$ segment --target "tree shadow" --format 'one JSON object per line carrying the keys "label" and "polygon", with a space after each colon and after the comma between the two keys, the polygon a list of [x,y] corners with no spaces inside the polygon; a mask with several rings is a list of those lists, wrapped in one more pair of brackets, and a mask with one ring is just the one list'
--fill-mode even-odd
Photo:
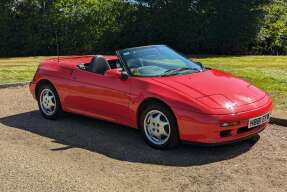
{"label": "tree shadow", "polygon": [[260,138],[258,135],[252,139],[233,144],[221,146],[200,146],[184,144],[177,148],[172,150],[161,151],[150,148],[147,144],[145,144],[138,130],[133,129],[123,126],[103,121],[75,115],[69,114],[62,118],[56,121],[47,120],[41,117],[38,111],[33,111],[0,118],[0,122],[8,127],[15,128],[31,132],[55,140],[52,142],[60,143],[67,146],[50,150],[55,151],[68,150],[72,148],[81,148],[105,155],[111,158],[124,161],[173,166],[188,166],[201,165],[225,160],[233,158],[248,151]]}

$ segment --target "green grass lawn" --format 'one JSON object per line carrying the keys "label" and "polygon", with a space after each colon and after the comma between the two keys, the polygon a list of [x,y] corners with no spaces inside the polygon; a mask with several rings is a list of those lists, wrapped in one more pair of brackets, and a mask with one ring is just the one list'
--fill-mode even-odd
{"label": "green grass lawn", "polygon": [[0,58],[0,84],[8,83],[23,82],[31,81],[38,65],[40,61],[48,57],[19,57],[17,58]]}
{"label": "green grass lawn", "polygon": [[[226,71],[231,73],[237,76],[245,79],[255,85],[261,88],[270,94],[273,98],[277,109],[287,109],[287,56],[194,56],[193,59],[201,62],[206,66]],[[6,83],[10,83],[30,81],[32,78],[39,62],[47,57],[22,57],[17,58],[4,58],[0,59],[0,84]]]}

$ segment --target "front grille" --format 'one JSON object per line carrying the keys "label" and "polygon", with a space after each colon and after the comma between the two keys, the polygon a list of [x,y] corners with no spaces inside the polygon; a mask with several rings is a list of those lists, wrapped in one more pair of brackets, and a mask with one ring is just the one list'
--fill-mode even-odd
{"label": "front grille", "polygon": [[226,137],[231,136],[231,130],[224,130],[226,131],[221,131],[220,134],[221,137]]}
{"label": "front grille", "polygon": [[245,133],[253,130],[259,127],[259,126],[254,127],[252,128],[248,128],[247,126],[245,127],[239,128],[237,131],[238,134]]}
{"label": "front grille", "polygon": [[[257,126],[252,128],[248,128],[247,126],[239,128],[236,130],[235,130],[237,134],[241,134],[249,132],[262,126],[260,125],[261,126]],[[229,137],[230,136],[235,135],[235,133],[231,130],[223,130],[225,131],[220,131],[220,133],[219,133],[221,138]]]}

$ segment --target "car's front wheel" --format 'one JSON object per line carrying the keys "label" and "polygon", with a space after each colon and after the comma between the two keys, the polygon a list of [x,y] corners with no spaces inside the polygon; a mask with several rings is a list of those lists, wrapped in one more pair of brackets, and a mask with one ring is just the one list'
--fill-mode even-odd
{"label": "car's front wheel", "polygon": [[176,120],[174,116],[170,110],[165,106],[162,104],[158,103],[154,103],[149,105],[141,112],[140,119],[140,127],[145,140],[149,145],[155,148],[159,149],[163,149],[175,147],[179,142],[178,131]]}
{"label": "car's front wheel", "polygon": [[40,86],[38,90],[38,98],[37,98],[39,109],[43,117],[49,119],[57,119],[59,115],[62,111],[61,109],[61,105],[59,97],[55,89],[52,85],[48,84],[43,84],[45,85]]}

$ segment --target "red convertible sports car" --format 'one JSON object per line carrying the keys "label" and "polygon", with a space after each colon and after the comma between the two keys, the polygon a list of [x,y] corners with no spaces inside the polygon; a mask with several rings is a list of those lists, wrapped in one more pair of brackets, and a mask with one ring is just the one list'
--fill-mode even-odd
{"label": "red convertible sports car", "polygon": [[132,48],[117,51],[115,56],[104,56],[100,55],[90,56],[75,56],[50,59],[41,62],[30,85],[31,93],[38,102],[39,108],[44,117],[50,119],[56,119],[62,111],[70,112],[97,118],[140,129],[146,142],[153,147],[161,149],[172,147],[182,141],[210,144],[231,142],[248,138],[262,131],[267,125],[271,115],[272,101],[266,93],[247,82],[222,71],[205,68],[202,64],[193,62],[164,45],[149,46]]}

